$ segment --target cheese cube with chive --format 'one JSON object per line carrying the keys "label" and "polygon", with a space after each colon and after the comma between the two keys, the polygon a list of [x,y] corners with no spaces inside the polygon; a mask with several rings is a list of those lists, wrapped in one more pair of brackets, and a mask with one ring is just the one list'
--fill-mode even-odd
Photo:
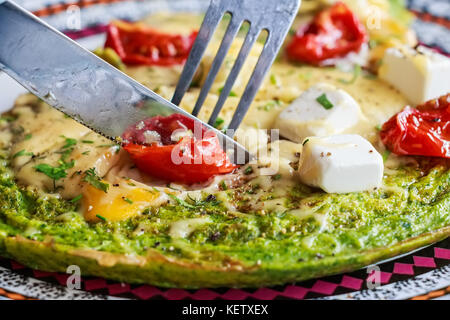
{"label": "cheese cube with chive", "polygon": [[449,58],[423,46],[419,46],[415,49],[409,47],[404,46],[396,48],[390,48],[386,50],[378,76],[396,88],[412,103],[416,105],[420,104],[450,92],[450,58]]}
{"label": "cheese cube with chive", "polygon": [[274,127],[280,130],[280,135],[292,141],[300,143],[308,136],[326,136],[340,133],[356,125],[361,117],[361,112],[358,103],[348,93],[329,84],[323,83],[318,83],[305,91],[289,106],[279,114]]}
{"label": "cheese cube with chive", "polygon": [[381,186],[384,168],[382,156],[377,151],[367,140],[358,135],[334,135],[326,137],[309,137],[304,141],[299,166],[299,176],[301,181],[307,185],[320,188],[329,193],[346,193],[373,190]]}

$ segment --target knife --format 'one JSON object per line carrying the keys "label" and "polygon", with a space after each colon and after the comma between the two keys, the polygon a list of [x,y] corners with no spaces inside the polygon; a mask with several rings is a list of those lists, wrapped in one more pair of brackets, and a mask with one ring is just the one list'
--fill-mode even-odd
{"label": "knife", "polygon": [[159,115],[166,116],[176,113],[182,114],[202,123],[206,127],[215,131],[231,160],[236,164],[245,164],[252,157],[245,149],[231,138],[193,116],[160,96],[107,63],[66,36],[16,4],[8,0],[0,0],[0,69],[6,73],[27,89],[50,105],[98,133],[120,144],[120,137],[126,129],[142,120]]}

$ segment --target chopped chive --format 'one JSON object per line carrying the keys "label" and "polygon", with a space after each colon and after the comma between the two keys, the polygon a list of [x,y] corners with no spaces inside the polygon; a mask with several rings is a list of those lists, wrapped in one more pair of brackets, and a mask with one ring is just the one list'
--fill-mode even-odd
{"label": "chopped chive", "polygon": [[82,199],[82,194],[79,195],[69,201],[72,203],[75,203]]}
{"label": "chopped chive", "polygon": [[24,150],[20,150],[20,151],[14,154],[13,157],[14,158],[16,158],[22,156],[33,156],[33,153],[31,152],[27,152]]}
{"label": "chopped chive", "polygon": [[27,133],[24,137],[24,140],[28,140],[32,138],[32,134],[30,132],[28,135]]}
{"label": "chopped chive", "polygon": [[219,117],[218,117],[215,122],[214,124],[214,128],[219,129],[220,129],[223,124],[224,124],[225,120]]}
{"label": "chopped chive", "polygon": [[389,157],[391,153],[391,151],[389,150],[385,150],[382,156],[383,158],[383,162],[386,162]]}
{"label": "chopped chive", "polygon": [[[237,97],[237,94],[235,92],[231,91],[230,90],[229,96],[232,97]],[[224,88],[225,87],[223,87],[219,89],[219,94],[221,94]]]}
{"label": "chopped chive", "polygon": [[281,179],[282,175],[281,174],[277,174],[273,176],[273,180],[277,180]]}
{"label": "chopped chive", "polygon": [[109,188],[109,184],[104,182],[102,182],[101,178],[96,174],[95,168],[91,168],[86,171],[85,172],[85,177],[84,175],[83,181],[88,183],[94,187],[106,193],[107,193]]}
{"label": "chopped chive", "polygon": [[89,151],[84,151],[86,152],[82,152],[82,155],[87,155],[91,152]]}
{"label": "chopped chive", "polygon": [[258,109],[259,110],[269,111],[274,108],[278,106],[281,104],[279,100],[273,100],[262,106],[259,106]]}
{"label": "chopped chive", "polygon": [[245,176],[246,175],[249,175],[253,173],[253,170],[252,166],[248,166],[244,171]]}
{"label": "chopped chive", "polygon": [[353,75],[351,79],[349,80],[343,79],[339,79],[339,82],[346,84],[353,84],[357,79],[360,76],[361,72],[361,66],[359,65],[355,65],[353,69]]}
{"label": "chopped chive", "polygon": [[302,142],[303,147],[308,141],[309,143],[309,139],[305,139],[303,143]]}
{"label": "chopped chive", "polygon": [[223,179],[220,184],[221,189],[223,190],[227,190],[228,188],[226,183]]}
{"label": "chopped chive", "polygon": [[270,78],[270,82],[274,85],[278,85],[279,84],[278,79],[276,76],[277,75],[271,74]]}
{"label": "chopped chive", "polygon": [[96,214],[96,217],[104,221],[107,221],[107,219],[99,214]]}
{"label": "chopped chive", "polygon": [[133,201],[130,199],[126,197],[122,197],[122,199],[126,202],[130,204],[133,204]]}
{"label": "chopped chive", "polygon": [[195,206],[190,204],[183,200],[179,198],[172,194],[168,194],[168,196],[177,202],[178,204],[188,208],[193,208],[191,209],[195,208]]}
{"label": "chopped chive", "polygon": [[77,140],[72,138],[68,138],[62,135],[61,137],[64,138],[66,143],[65,144],[62,148],[62,149],[66,149],[72,147],[74,145],[76,145],[77,141]]}
{"label": "chopped chive", "polygon": [[334,107],[334,105],[330,102],[325,93],[324,93],[316,99],[317,102],[321,104],[324,108],[328,110]]}
{"label": "chopped chive", "polygon": [[92,144],[95,142],[91,140],[83,140],[80,142],[87,144]]}

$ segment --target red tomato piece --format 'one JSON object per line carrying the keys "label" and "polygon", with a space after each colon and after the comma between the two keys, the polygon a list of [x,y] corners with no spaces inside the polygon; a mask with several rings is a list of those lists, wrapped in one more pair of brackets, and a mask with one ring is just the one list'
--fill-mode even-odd
{"label": "red tomato piece", "polygon": [[431,100],[415,109],[408,106],[389,120],[384,124],[380,133],[382,141],[388,149],[397,154],[402,155],[414,155],[450,158],[450,93],[437,99]]}
{"label": "red tomato piece", "polygon": [[358,52],[363,44],[368,41],[368,36],[365,28],[356,15],[342,2],[337,2],[331,7],[322,11],[314,17],[313,21],[309,24],[300,28],[290,43],[287,47],[287,55],[290,60],[295,61],[308,63],[316,65],[328,59],[342,57],[351,52]]}
{"label": "red tomato piece", "polygon": [[107,33],[107,38],[105,44],[105,48],[113,48],[125,64],[136,65],[151,65],[168,66],[185,63],[198,32],[192,32],[189,36],[165,34],[140,24],[135,24],[122,21],[115,21],[108,26]]}
{"label": "red tomato piece", "polygon": [[[205,182],[214,176],[234,171],[237,167],[229,161],[227,154],[223,150],[219,140],[214,131],[208,129],[192,119],[180,114],[174,114],[166,117],[158,116],[146,120],[128,129],[123,136],[125,142],[124,148],[131,156],[137,167],[142,171],[152,176],[168,181],[189,184]],[[148,143],[146,137],[150,133],[160,138],[155,141]],[[174,133],[181,133],[179,141],[174,141]]]}

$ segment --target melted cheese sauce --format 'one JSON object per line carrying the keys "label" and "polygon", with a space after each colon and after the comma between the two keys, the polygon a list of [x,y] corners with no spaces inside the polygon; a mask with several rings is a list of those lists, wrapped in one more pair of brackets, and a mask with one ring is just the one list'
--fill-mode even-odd
{"label": "melted cheese sauce", "polygon": [[[11,155],[24,151],[28,154],[13,158],[12,165],[19,183],[45,192],[56,192],[68,200],[82,194],[82,209],[87,220],[98,221],[100,216],[113,221],[119,221],[140,213],[146,208],[163,204],[174,200],[167,195],[172,194],[183,200],[188,196],[200,200],[204,194],[214,193],[231,212],[237,210],[220,187],[224,182],[230,188],[237,184],[242,184],[243,173],[216,177],[210,184],[193,186],[180,186],[172,184],[167,189],[166,182],[156,180],[138,171],[124,151],[120,151],[107,140],[28,95],[18,100],[12,113],[19,118],[13,126],[24,129],[19,136],[14,134],[12,127],[7,126],[0,130],[0,144],[11,145]],[[297,184],[296,167],[303,146],[283,139],[268,144],[266,130],[274,129],[275,117],[305,90],[317,82],[326,82],[346,91],[360,104],[363,119],[357,125],[346,132],[362,135],[381,149],[376,128],[407,104],[407,100],[391,86],[373,77],[359,76],[353,84],[345,84],[342,80],[351,80],[352,74],[333,68],[321,68],[292,65],[280,58],[273,66],[268,77],[257,94],[236,136],[237,141],[248,141],[247,147],[260,155],[259,159],[251,164],[254,173],[244,179],[250,185],[256,185],[260,188],[252,197],[251,206],[253,211],[289,211],[284,200],[289,189]],[[129,67],[126,71],[129,75],[166,98],[170,100],[182,70],[181,66],[168,67]],[[220,115],[226,124],[230,121],[263,45],[258,43],[254,49]],[[199,27],[201,17],[193,15],[156,15],[147,20],[148,24],[173,33],[191,33],[187,25],[191,25],[193,30]],[[199,117],[207,121],[217,101],[222,87],[243,41],[239,39],[232,45],[230,56],[222,68],[207,98]],[[55,182],[44,174],[36,171],[35,166],[41,163],[57,166],[67,138],[77,139],[69,158],[75,160],[75,166],[67,170],[67,177]],[[206,218],[175,222],[171,227],[170,234],[175,237],[185,237],[197,227],[209,222]],[[82,172],[94,167],[98,174],[110,187],[107,193],[93,187],[82,179]],[[204,81],[218,46],[216,41],[209,49],[200,71],[196,77],[200,84]],[[200,87],[192,87],[185,96],[180,106],[188,111],[192,111],[200,91]],[[314,217],[319,221],[324,221],[324,215],[309,211],[301,206],[288,212],[300,218]],[[261,200],[265,193],[270,191],[275,198]],[[388,170],[396,169],[394,164]],[[249,129],[263,129],[258,131]]]}

